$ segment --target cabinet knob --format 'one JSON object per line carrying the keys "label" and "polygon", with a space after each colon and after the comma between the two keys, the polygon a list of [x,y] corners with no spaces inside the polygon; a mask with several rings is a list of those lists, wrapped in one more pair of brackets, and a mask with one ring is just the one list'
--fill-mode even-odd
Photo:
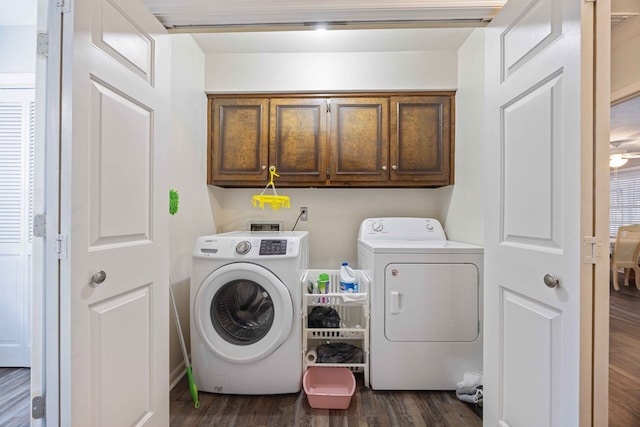
{"label": "cabinet knob", "polygon": [[382,170],[386,171],[387,170],[387,166],[385,165],[383,165],[382,168]]}
{"label": "cabinet knob", "polygon": [[266,165],[262,165],[261,168],[262,170],[266,170],[267,168],[267,166]]}
{"label": "cabinet knob", "polygon": [[396,165],[392,165],[391,169],[392,167],[392,170],[396,171],[394,170],[397,170],[397,166]]}

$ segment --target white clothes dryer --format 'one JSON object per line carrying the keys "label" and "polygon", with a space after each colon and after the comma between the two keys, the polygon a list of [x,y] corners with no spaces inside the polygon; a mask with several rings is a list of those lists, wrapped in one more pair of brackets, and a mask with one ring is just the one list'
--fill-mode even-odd
{"label": "white clothes dryer", "polygon": [[454,390],[466,372],[482,371],[482,340],[483,248],[476,246],[447,240],[442,226],[436,219],[422,218],[368,218],[361,223],[358,241],[358,266],[372,278],[370,297],[371,311],[370,334],[370,383],[373,389],[402,390]]}
{"label": "white clothes dryer", "polygon": [[191,339],[192,369],[195,383],[200,391],[233,394],[271,394],[294,393],[301,389],[302,368],[301,315],[301,279],[308,267],[308,231],[287,232],[232,232],[199,237],[194,248],[190,295],[191,311]]}

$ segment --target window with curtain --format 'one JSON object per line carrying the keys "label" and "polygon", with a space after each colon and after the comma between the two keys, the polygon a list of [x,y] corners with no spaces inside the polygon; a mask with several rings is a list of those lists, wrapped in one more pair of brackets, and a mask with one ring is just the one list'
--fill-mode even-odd
{"label": "window with curtain", "polygon": [[619,225],[640,224],[640,168],[629,169],[613,171],[610,176],[610,236],[616,236]]}

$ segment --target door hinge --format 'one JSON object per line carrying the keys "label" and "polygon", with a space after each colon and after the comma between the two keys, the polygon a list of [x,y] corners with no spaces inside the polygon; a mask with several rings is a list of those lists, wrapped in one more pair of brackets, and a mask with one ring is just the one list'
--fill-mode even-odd
{"label": "door hinge", "polygon": [[33,225],[33,237],[46,237],[46,215],[44,214],[38,214],[34,216]]}
{"label": "door hinge", "polygon": [[590,236],[586,236],[583,240],[585,247],[584,253],[585,253],[584,263],[589,264],[596,264],[597,258],[602,257],[602,248],[603,244],[596,237]]}
{"label": "door hinge", "polygon": [[56,0],[56,7],[59,7],[62,13],[67,13],[70,11],[70,7],[69,4],[71,0]]}
{"label": "door hinge", "polygon": [[37,36],[37,54],[40,55],[44,56],[48,56],[49,50],[49,40],[48,33],[38,33]]}
{"label": "door hinge", "polygon": [[58,254],[58,258],[61,259],[67,259],[67,235],[58,235],[56,238],[56,253]]}
{"label": "door hinge", "polygon": [[329,113],[331,112],[331,104],[329,103],[327,103],[327,108],[326,112]]}
{"label": "door hinge", "polygon": [[32,400],[32,419],[41,419],[45,417],[46,413],[46,396],[35,396]]}

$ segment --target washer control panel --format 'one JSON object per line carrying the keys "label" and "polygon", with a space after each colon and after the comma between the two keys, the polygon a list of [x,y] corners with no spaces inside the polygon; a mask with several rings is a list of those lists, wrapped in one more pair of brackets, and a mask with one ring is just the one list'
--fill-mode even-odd
{"label": "washer control panel", "polygon": [[298,256],[300,250],[302,234],[308,232],[232,232],[215,235],[198,237],[194,251],[194,256],[207,258],[230,259],[260,259],[265,257],[276,258],[280,257],[287,258]]}
{"label": "washer control panel", "polygon": [[285,239],[279,240],[264,239],[260,241],[260,246],[259,255],[286,255],[288,242]]}

